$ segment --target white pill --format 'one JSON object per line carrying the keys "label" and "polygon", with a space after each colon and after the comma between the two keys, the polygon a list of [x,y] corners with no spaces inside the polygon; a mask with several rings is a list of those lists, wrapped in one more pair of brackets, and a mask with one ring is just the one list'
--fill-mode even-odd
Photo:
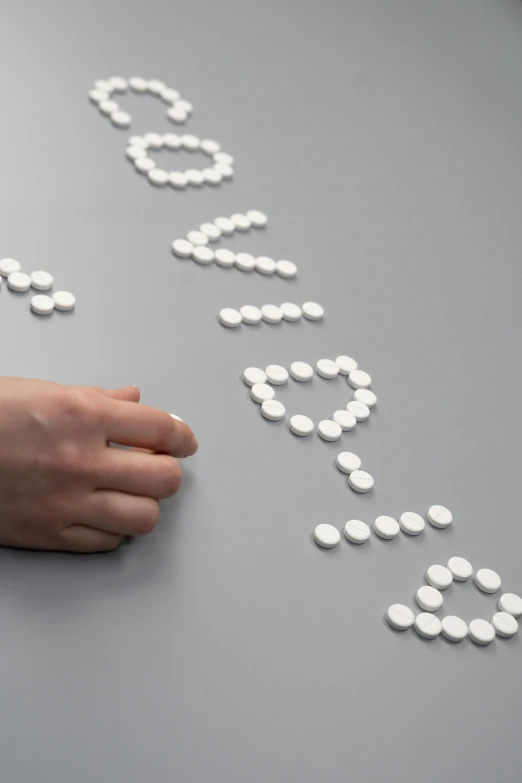
{"label": "white pill", "polygon": [[243,322],[247,324],[252,325],[259,324],[262,319],[262,314],[260,309],[252,305],[245,305],[240,308],[240,313],[242,317]]}
{"label": "white pill", "polygon": [[280,260],[276,262],[275,270],[276,274],[283,278],[287,279],[291,279],[297,276],[297,268],[296,264],[288,260]]}
{"label": "white pill", "polygon": [[193,134],[185,134],[181,136],[181,141],[183,148],[189,151],[195,151],[199,149],[201,142],[199,138]]}
{"label": "white pill", "polygon": [[49,296],[45,295],[36,295],[32,297],[30,305],[32,311],[37,314],[42,315],[47,315],[53,312],[54,308],[54,303],[53,299]]}
{"label": "white pill", "polygon": [[166,87],[160,92],[160,96],[163,101],[167,104],[173,104],[177,102],[181,97],[179,91],[173,88]]}
{"label": "white pill", "polygon": [[283,385],[287,383],[289,376],[288,371],[284,367],[275,364],[271,364],[266,367],[266,375],[270,383],[274,385]]}
{"label": "white pill", "polygon": [[453,583],[453,577],[451,571],[443,565],[432,565],[427,570],[426,575],[426,579],[429,584],[439,590],[445,590]]}
{"label": "white pill", "polygon": [[427,639],[433,639],[440,635],[442,628],[441,620],[436,616],[428,612],[424,612],[417,615],[414,622],[415,629],[420,636]]}
{"label": "white pill", "polygon": [[102,114],[106,115],[110,115],[120,110],[120,108],[118,103],[110,99],[105,101],[101,101],[98,105],[99,110]]}
{"label": "white pill", "polygon": [[132,135],[134,136],[129,137],[128,142],[128,147],[140,147],[145,149],[148,148],[148,142],[144,136]]}
{"label": "white pill", "polygon": [[482,619],[475,619],[470,622],[468,629],[468,635],[474,642],[480,645],[487,645],[491,643],[495,637],[495,630],[492,624]]}
{"label": "white pill", "polygon": [[265,256],[259,256],[256,259],[255,269],[261,274],[266,275],[274,275],[276,268],[276,262],[272,258]]}
{"label": "white pill", "polygon": [[323,440],[332,442],[337,440],[341,437],[342,431],[340,425],[335,422],[331,420],[323,420],[318,423],[317,432],[318,434]]}
{"label": "white pill", "polygon": [[309,436],[313,432],[314,426],[313,422],[309,417],[302,415],[295,415],[290,418],[289,427],[292,433],[299,436]]}
{"label": "white pill", "polygon": [[187,240],[183,239],[178,239],[172,242],[172,250],[175,255],[180,258],[187,258],[191,257],[194,249],[194,245]]}
{"label": "white pill", "polygon": [[149,148],[154,149],[161,149],[164,145],[164,135],[154,132],[147,132],[144,137],[146,141]]}
{"label": "white pill", "polygon": [[358,422],[366,421],[370,415],[370,410],[365,403],[353,400],[348,403],[346,407],[347,411],[351,413],[355,417]]}
{"label": "white pill", "polygon": [[275,391],[272,387],[265,383],[257,383],[252,386],[250,392],[252,399],[256,402],[261,404],[264,400],[270,400],[274,399],[275,395]]}
{"label": "white pill", "polygon": [[319,524],[314,531],[313,536],[315,543],[324,548],[333,548],[337,546],[340,540],[340,533],[334,526],[327,524]]}
{"label": "white pill", "polygon": [[301,382],[306,382],[310,381],[313,377],[313,368],[309,364],[299,361],[295,361],[290,366],[290,374],[294,380]]}
{"label": "white pill", "polygon": [[302,315],[302,310],[298,305],[291,303],[286,302],[286,303],[281,304],[280,308],[283,315],[284,320],[291,322],[295,322],[299,321]]}
{"label": "white pill", "polygon": [[194,261],[202,265],[207,265],[212,263],[214,259],[214,251],[207,246],[195,246],[192,253],[192,257]]}
{"label": "white pill", "polygon": [[144,93],[147,89],[147,80],[141,77],[131,77],[129,80],[129,85],[132,90],[138,93]]}
{"label": "white pill", "polygon": [[371,386],[372,380],[370,375],[363,370],[355,369],[350,372],[348,376],[348,380],[350,385],[355,389],[362,388],[366,388]]}
{"label": "white pill", "polygon": [[205,139],[201,141],[201,149],[206,155],[212,156],[217,153],[221,151],[221,145],[217,141],[210,139]]}
{"label": "white pill", "polygon": [[[275,324],[280,323],[283,317],[282,312],[280,308],[274,305],[269,304],[267,305],[263,305],[261,308],[262,317],[264,321],[270,324]],[[236,257],[236,266],[237,264],[237,255]]]}
{"label": "white pill", "polygon": [[343,431],[349,431],[353,429],[356,425],[356,419],[354,415],[346,410],[336,410],[331,418],[340,425]]}
{"label": "white pill", "polygon": [[130,126],[132,118],[130,114],[124,111],[119,110],[111,113],[110,116],[111,122],[117,127],[126,128]]}
{"label": "white pill", "polygon": [[302,306],[303,315],[309,320],[313,321],[317,321],[321,320],[324,316],[324,309],[319,303],[307,301]]}
{"label": "white pill", "polygon": [[240,313],[236,310],[231,308],[225,308],[220,311],[219,316],[219,320],[222,325],[229,328],[233,328],[237,327],[241,324],[242,320]]}
{"label": "white pill", "polygon": [[184,173],[188,184],[194,187],[199,187],[203,185],[205,181],[205,179],[202,171],[197,169],[191,168],[184,171]]}
{"label": "white pill", "polygon": [[215,251],[215,261],[219,266],[229,268],[235,265],[235,253],[227,249],[223,248],[220,248]]}
{"label": "white pill", "polygon": [[55,309],[62,311],[70,311],[74,309],[76,302],[76,298],[72,293],[64,291],[58,291],[53,294],[53,298]]}
{"label": "white pill", "polygon": [[26,274],[22,272],[14,272],[9,274],[7,278],[7,284],[9,289],[16,292],[23,292],[28,291],[31,286],[31,278]]}
{"label": "white pill", "polygon": [[443,604],[443,597],[441,592],[435,588],[431,586],[424,585],[419,588],[416,594],[416,601],[420,607],[426,611],[431,612],[437,611]]}
{"label": "white pill", "polygon": [[134,159],[134,165],[137,171],[141,173],[147,173],[152,170],[156,168],[155,162],[149,157],[142,157]]}
{"label": "white pill", "polygon": [[344,473],[349,474],[356,470],[360,470],[362,463],[360,458],[356,454],[349,452],[340,452],[336,459],[336,465],[339,470]]}
{"label": "white pill", "polygon": [[109,80],[107,79],[99,79],[94,82],[94,86],[96,89],[101,90],[108,93],[112,92],[112,88]]}
{"label": "white pill", "polygon": [[31,282],[31,286],[36,289],[44,291],[52,288],[53,284],[53,279],[52,275],[44,271],[37,271],[30,274]]}
{"label": "white pill", "polygon": [[335,360],[339,368],[339,372],[343,375],[348,376],[350,372],[357,369],[357,362],[353,358],[343,355],[339,355]]}
{"label": "white pill", "polygon": [[374,479],[368,472],[361,470],[355,470],[348,476],[348,484],[353,490],[359,493],[367,493],[374,487]]}
{"label": "white pill", "polygon": [[479,569],[475,576],[475,583],[480,590],[487,593],[495,593],[501,586],[501,578],[495,571],[486,568],[484,569]]}
{"label": "white pill", "polygon": [[88,95],[91,102],[95,103],[99,103],[103,101],[106,101],[110,99],[110,94],[104,91],[96,89],[91,89]]}
{"label": "white pill", "polygon": [[209,244],[209,239],[207,235],[201,231],[194,230],[187,233],[187,240],[196,246],[196,245],[203,246]]}
{"label": "white pill", "polygon": [[125,78],[118,76],[114,76],[107,79],[111,87],[112,91],[119,92],[123,92],[127,91],[128,87],[128,82]]}
{"label": "white pill", "polygon": [[160,95],[166,87],[165,83],[163,81],[156,79],[150,79],[147,83],[147,89],[151,94],[156,95]]}
{"label": "white pill", "polygon": [[219,217],[214,220],[215,225],[220,229],[223,235],[229,235],[233,234],[236,228],[235,224],[230,218],[226,217]]}
{"label": "white pill", "polygon": [[182,124],[186,122],[188,118],[188,113],[181,107],[177,103],[175,105],[169,108],[166,113],[169,120],[176,124]]}
{"label": "white pill", "polygon": [[177,101],[176,106],[181,109],[188,114],[191,114],[193,111],[193,104],[185,99],[181,99]]}
{"label": "white pill", "polygon": [[514,636],[518,630],[518,621],[510,614],[502,611],[494,614],[492,620],[492,624],[496,632],[496,634],[502,637],[507,638]]}
{"label": "white pill", "polygon": [[438,528],[446,528],[452,523],[453,519],[451,512],[446,507],[439,505],[433,505],[428,509],[427,518],[431,525]]}
{"label": "white pill", "polygon": [[233,166],[234,162],[234,158],[229,154],[225,152],[220,151],[213,154],[213,161],[218,164],[223,164]]}
{"label": "white pill", "polygon": [[255,260],[254,256],[248,253],[244,252],[239,252],[236,254],[235,263],[236,267],[242,271],[253,271],[255,267]]}
{"label": "white pill", "polygon": [[377,402],[377,397],[374,392],[369,389],[361,388],[355,390],[354,395],[354,400],[366,404],[370,409],[376,406]]}
{"label": "white pill", "polygon": [[442,633],[444,637],[453,642],[459,642],[466,638],[468,631],[467,625],[460,617],[449,615],[442,618]]}
{"label": "white pill", "polygon": [[393,604],[388,609],[386,615],[387,620],[390,625],[397,630],[405,631],[412,626],[414,622],[414,615],[412,610],[408,607],[402,604]]}
{"label": "white pill", "polygon": [[470,562],[464,558],[460,557],[451,557],[447,563],[447,567],[452,573],[454,580],[459,581],[465,581],[471,577],[473,573],[473,568]]}
{"label": "white pill", "polygon": [[261,412],[263,416],[267,419],[271,421],[277,421],[283,419],[285,415],[285,409],[284,405],[280,402],[274,399],[263,401],[261,408]]}
{"label": "white pill", "polygon": [[243,375],[243,380],[245,384],[251,387],[256,384],[265,384],[267,380],[267,376],[265,372],[259,368],[255,367],[249,367],[244,370]]}
{"label": "white pill", "polygon": [[239,213],[232,214],[230,220],[234,223],[235,230],[242,231],[247,231],[251,226],[251,222],[249,218],[245,214]]}
{"label": "white pill", "polygon": [[215,225],[215,223],[203,223],[200,227],[200,231],[208,237],[209,241],[216,241],[220,239],[222,233],[218,226]]}
{"label": "white pill", "polygon": [[234,168],[220,164],[215,164],[211,169],[205,169],[205,171],[214,172],[214,173],[207,176],[207,180],[212,184],[217,184],[223,180],[228,180],[232,178],[234,174]]}
{"label": "white pill", "polygon": [[161,187],[167,185],[169,178],[169,174],[164,169],[155,168],[150,170],[147,174],[149,180],[153,185]]}
{"label": "white pill", "polygon": [[170,186],[178,189],[182,189],[186,187],[188,183],[187,176],[183,172],[175,171],[171,171],[169,175],[168,181]]}
{"label": "white pill", "polygon": [[376,518],[373,526],[374,532],[381,538],[387,540],[393,540],[399,533],[400,529],[398,521],[391,516],[381,515]]}
{"label": "white pill", "polygon": [[252,226],[257,228],[266,227],[268,220],[266,214],[258,210],[251,210],[246,213],[251,222]]}
{"label": "white pill", "polygon": [[5,258],[0,261],[0,275],[7,278],[10,274],[22,271],[21,270],[21,265],[18,261],[9,258]]}
{"label": "white pill", "polygon": [[163,136],[163,143],[164,147],[170,150],[179,150],[181,147],[182,141],[181,143],[181,138],[178,134],[170,133],[164,133]]}
{"label": "white pill", "polygon": [[425,522],[422,516],[414,512],[403,512],[399,519],[399,523],[402,530],[409,535],[419,535],[425,529]]}
{"label": "white pill", "polygon": [[368,540],[371,534],[368,525],[362,521],[354,519],[347,521],[344,528],[344,534],[346,539],[351,542],[357,544],[362,544]]}
{"label": "white pill", "polygon": [[511,593],[504,593],[500,598],[498,603],[499,611],[510,613],[513,617],[518,618],[522,616],[522,598],[515,594]]}
{"label": "white pill", "polygon": [[316,370],[317,374],[323,378],[328,379],[332,379],[336,377],[339,373],[339,369],[337,363],[329,359],[319,359],[316,364]]}
{"label": "white pill", "polygon": [[133,161],[142,158],[147,157],[146,150],[142,147],[127,147],[126,151],[126,155],[129,160]]}

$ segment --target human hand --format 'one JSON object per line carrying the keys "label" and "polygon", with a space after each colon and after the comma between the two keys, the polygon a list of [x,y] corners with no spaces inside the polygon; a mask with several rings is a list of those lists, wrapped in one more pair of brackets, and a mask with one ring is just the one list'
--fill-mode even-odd
{"label": "human hand", "polygon": [[[177,493],[181,480],[181,469],[176,458],[191,456],[197,451],[197,442],[188,426],[174,419],[165,411],[137,404],[141,396],[136,386],[114,391],[92,387],[72,387],[39,380],[0,377],[0,545],[28,548],[80,552],[108,551],[117,548],[124,536],[145,534],[153,529],[159,517],[159,500]],[[132,447],[128,449],[110,447],[109,442]]]}

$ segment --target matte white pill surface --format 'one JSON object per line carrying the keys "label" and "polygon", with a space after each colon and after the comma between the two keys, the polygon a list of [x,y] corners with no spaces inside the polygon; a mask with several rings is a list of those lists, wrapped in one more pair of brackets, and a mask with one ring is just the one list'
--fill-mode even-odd
{"label": "matte white pill surface", "polygon": [[119,111],[119,104],[113,100],[109,99],[110,100],[102,101],[98,104],[98,108],[101,113],[105,115],[110,115],[115,112]]}
{"label": "matte white pill surface", "polygon": [[301,382],[306,382],[310,381],[313,377],[313,368],[309,364],[299,361],[295,361],[290,366],[290,374],[294,380]]}
{"label": "matte white pill surface", "polygon": [[447,567],[452,573],[454,580],[459,581],[465,581],[471,577],[473,573],[473,568],[470,562],[464,558],[460,557],[451,557],[447,563]]}
{"label": "matte white pill surface", "polygon": [[361,468],[361,459],[356,454],[349,452],[340,452],[336,459],[336,465],[339,470],[344,473],[349,474]]}
{"label": "matte white pill surface", "polygon": [[212,156],[215,163],[223,164],[232,166],[234,164],[234,160],[233,156],[228,153],[220,151],[216,153]]}
{"label": "matte white pill surface", "polygon": [[178,171],[173,171],[169,173],[168,184],[172,187],[176,189],[183,189],[187,187],[188,181],[186,174],[182,172]]}
{"label": "matte white pill surface", "polygon": [[283,419],[285,415],[285,409],[284,405],[280,402],[274,399],[263,401],[261,408],[261,412],[263,416],[267,419],[271,421],[277,421]]}
{"label": "matte white pill surface", "polygon": [[342,432],[340,425],[335,422],[331,420],[323,420],[318,423],[317,431],[318,435],[324,440],[333,442],[338,440],[341,436]]}
{"label": "matte white pill surface", "polygon": [[339,368],[339,372],[343,375],[348,376],[350,372],[357,369],[357,362],[352,358],[348,356],[344,355],[339,355],[335,360]]}
{"label": "matte white pill surface", "polygon": [[195,151],[199,149],[201,143],[199,138],[193,134],[183,134],[181,137],[181,141],[183,148],[189,151]]}
{"label": "matte white pill surface", "polygon": [[285,279],[291,279],[296,277],[297,273],[297,268],[296,264],[288,260],[278,260],[276,264],[275,270],[276,274]]}
{"label": "matte white pill surface", "polygon": [[167,185],[169,179],[169,175],[167,171],[157,168],[155,168],[150,170],[147,174],[149,181],[154,185],[160,187]]}
{"label": "matte white pill surface", "polygon": [[150,79],[147,83],[147,88],[150,93],[154,95],[160,95],[166,87],[166,84],[162,80],[154,79]]}
{"label": "matte white pill surface", "polygon": [[201,149],[206,155],[212,156],[221,150],[221,145],[217,141],[210,139],[205,139],[201,141]]}
{"label": "matte white pill surface", "polygon": [[172,250],[175,255],[181,258],[187,258],[191,257],[194,249],[194,245],[187,240],[181,239],[176,239],[172,244]]}
{"label": "matte white pill surface", "polygon": [[233,234],[236,228],[234,221],[227,217],[219,217],[214,220],[215,225],[220,229],[223,235],[229,235]]}
{"label": "matte white pill surface", "polygon": [[57,291],[53,296],[54,306],[55,304],[55,309],[62,311],[70,311],[74,309],[76,302],[76,298],[72,293],[64,291]]}
{"label": "matte white pill surface", "polygon": [[400,515],[399,522],[402,531],[409,535],[418,535],[423,532],[425,525],[424,519],[418,514],[414,512],[405,512]]}
{"label": "matte white pill surface", "polygon": [[492,624],[482,619],[475,619],[470,622],[468,629],[468,636],[477,644],[486,646],[491,643],[495,637],[495,630]]}
{"label": "matte white pill surface", "polygon": [[324,316],[324,308],[319,304],[315,302],[307,301],[302,306],[303,315],[309,320],[314,321],[320,321]]}
{"label": "matte white pill surface", "polygon": [[234,170],[232,167],[221,164],[215,164],[213,168],[218,173],[222,180],[228,180],[232,178],[234,174]]}
{"label": "matte white pill surface", "polygon": [[302,315],[302,309],[297,305],[292,303],[284,302],[280,307],[284,320],[291,322],[296,322],[300,320]]}
{"label": "matte white pill surface", "polygon": [[328,524],[320,524],[315,528],[313,536],[315,543],[324,548],[332,548],[339,544],[340,538],[340,534],[336,527]]}
{"label": "matte white pill surface", "polygon": [[181,147],[181,138],[178,134],[172,133],[164,133],[163,136],[163,143],[166,148],[170,150],[179,150]]}
{"label": "matte white pill surface", "polygon": [[134,163],[135,169],[139,172],[143,174],[147,173],[152,170],[156,167],[155,161],[148,156],[134,159]]}
{"label": "matte white pill surface", "polygon": [[130,114],[124,111],[119,110],[111,113],[110,116],[111,122],[117,127],[126,128],[130,126],[132,118]]}
{"label": "matte white pill surface", "polygon": [[147,80],[141,77],[131,77],[129,80],[129,85],[132,90],[138,93],[144,93],[147,89]]}
{"label": "matte white pill surface", "polygon": [[174,124],[182,124],[186,122],[188,118],[188,114],[183,108],[176,104],[168,109],[166,113],[169,120]]}
{"label": "matte white pill surface", "polygon": [[110,93],[112,91],[112,87],[110,81],[107,79],[99,79],[94,81],[94,87],[99,90]]}
{"label": "matte white pill surface", "polygon": [[202,171],[192,168],[190,168],[185,170],[184,174],[187,180],[188,184],[194,187],[200,187],[204,184],[205,180],[204,176]]}
{"label": "matte white pill surface", "polygon": [[368,525],[362,521],[353,519],[347,521],[344,527],[344,535],[346,539],[352,543],[358,544],[362,544],[368,540],[371,534]]}
{"label": "matte white pill surface", "polygon": [[166,87],[161,91],[160,96],[163,101],[167,104],[173,104],[178,101],[180,97],[180,93],[175,89]]}
{"label": "matte white pill surface", "polygon": [[313,421],[309,417],[302,415],[295,415],[290,418],[289,427],[292,433],[299,436],[309,436],[313,432],[314,426]]}
{"label": "matte white pill surface", "polygon": [[202,172],[204,180],[208,184],[213,185],[217,185],[221,183],[223,177],[220,171],[214,167],[210,168],[205,168]]}
{"label": "matte white pill surface", "polygon": [[366,421],[370,415],[370,410],[366,404],[355,400],[353,400],[348,403],[346,407],[348,412],[350,412],[355,417],[358,422]]}
{"label": "matte white pill surface", "polygon": [[222,325],[229,328],[233,328],[237,327],[241,324],[242,320],[241,315],[238,311],[232,308],[225,308],[220,311],[219,316],[219,320]]}
{"label": "matte white pill surface", "polygon": [[254,401],[260,404],[266,400],[272,400],[275,396],[275,392],[272,387],[265,383],[255,383],[251,388],[251,396]]}
{"label": "matte white pill surface", "polygon": [[355,491],[359,493],[367,493],[374,487],[374,479],[368,472],[361,470],[355,470],[349,475],[348,480],[349,486]]}
{"label": "matte white pill surface", "polygon": [[109,100],[110,96],[111,95],[107,92],[101,90],[93,89],[89,92],[89,99],[94,103],[99,103],[103,101]]}
{"label": "matte white pill surface", "polygon": [[31,278],[26,274],[22,272],[13,272],[7,276],[7,284],[9,288],[13,291],[18,292],[23,292],[28,291],[31,286]]}
{"label": "matte white pill surface", "polygon": [[236,267],[242,271],[250,272],[254,270],[256,261],[254,255],[244,252],[237,252],[235,259],[235,263]]}
{"label": "matte white pill surface", "polygon": [[426,572],[426,579],[429,584],[439,590],[447,589],[453,583],[453,577],[451,571],[443,565],[431,565]]}
{"label": "matte white pill surface", "polygon": [[348,381],[351,386],[356,389],[363,388],[367,388],[371,386],[372,380],[370,375],[363,370],[355,369],[350,372],[348,376]]}
{"label": "matte white pill surface", "polygon": [[145,149],[148,147],[148,142],[143,135],[141,136],[134,135],[128,138],[128,146],[134,148],[138,147]]}
{"label": "matte white pill surface", "polygon": [[500,598],[498,603],[499,611],[510,613],[513,617],[518,618],[522,616],[522,598],[516,594],[510,593],[504,593]]}
{"label": "matte white pill surface", "polygon": [[426,612],[424,612],[417,615],[414,622],[414,627],[418,634],[424,638],[431,639],[435,638],[440,635],[442,628],[441,620],[433,614]]}
{"label": "matte white pill surface", "polygon": [[49,296],[45,295],[36,295],[32,297],[30,305],[32,311],[39,315],[47,315],[53,312],[54,308],[54,303],[53,299]]}
{"label": "matte white pill surface", "polygon": [[468,631],[467,625],[460,617],[449,615],[442,618],[442,633],[444,637],[453,642],[459,642],[466,638]]}
{"label": "matte white pill surface", "polygon": [[128,159],[133,161],[142,158],[147,157],[147,151],[142,147],[134,147],[130,146],[132,147],[127,147],[126,151],[126,155]]}
{"label": "matte white pill surface", "polygon": [[108,80],[112,90],[116,92],[125,92],[128,88],[128,83],[126,79],[122,77],[118,76],[113,76]]}
{"label": "matte white pill surface", "polygon": [[336,423],[340,425],[343,431],[349,431],[353,429],[356,425],[356,419],[354,415],[346,410],[336,410],[333,415],[332,418]]}
{"label": "matte white pill surface", "polygon": [[494,614],[492,619],[492,623],[497,635],[506,638],[514,636],[518,630],[518,621],[510,614],[502,611]]}
{"label": "matte white pill surface", "polygon": [[213,242],[219,240],[222,233],[218,226],[214,223],[203,223],[200,227],[200,231],[208,237],[209,241]]}
{"label": "matte white pill surface", "polygon": [[441,608],[443,604],[443,597],[441,592],[432,586],[423,585],[418,590],[416,594],[416,601],[421,608],[429,612],[434,612]]}
{"label": "matte white pill surface", "polygon": [[260,309],[252,305],[245,305],[240,308],[240,312],[243,322],[247,324],[252,325],[259,324],[262,319],[262,314]]}
{"label": "matte white pill surface", "polygon": [[390,625],[397,630],[405,631],[412,626],[414,622],[414,615],[412,610],[408,607],[402,604],[393,604],[388,609],[386,615],[387,620]]}
{"label": "matte white pill surface", "polygon": [[235,265],[235,253],[227,249],[223,248],[220,248],[215,251],[215,261],[220,267],[229,268]]}
{"label": "matte white pill surface", "polygon": [[22,267],[20,263],[13,259],[5,258],[0,261],[0,275],[6,278],[13,273],[20,272]]}
{"label": "matte white pill surface", "polygon": [[276,268],[276,262],[272,258],[265,256],[260,256],[256,258],[255,268],[258,272],[264,275],[274,275]]}
{"label": "matte white pill surface", "polygon": [[[274,305],[269,304],[261,306],[262,317],[264,321],[270,324],[276,324],[282,322],[282,313],[280,308]],[[237,259],[236,264],[237,266]]]}
{"label": "matte white pill surface", "polygon": [[201,231],[194,230],[187,233],[187,240],[193,244],[193,245],[197,245],[201,246],[209,244],[209,239],[207,235]]}
{"label": "matte white pill surface", "polygon": [[487,593],[495,593],[501,586],[501,580],[499,575],[493,570],[485,568],[486,569],[479,569],[475,576],[475,583],[480,590]]}
{"label": "matte white pill surface", "polygon": [[266,226],[268,221],[266,214],[258,210],[251,210],[246,213],[251,222],[252,226],[259,228]]}
{"label": "matte white pill surface", "polygon": [[332,379],[336,377],[339,373],[339,369],[337,364],[333,360],[327,359],[319,359],[316,365],[316,370],[317,374],[326,379]]}
{"label": "matte white pill surface", "polygon": [[381,515],[376,518],[373,526],[374,532],[381,538],[387,540],[394,539],[399,534],[400,530],[399,523],[393,517],[385,515]]}
{"label": "matte white pill surface", "polygon": [[244,370],[243,375],[243,380],[247,385],[251,387],[256,384],[265,384],[267,380],[267,376],[265,372],[261,369],[256,367],[249,367]]}
{"label": "matte white pill surface", "polygon": [[453,519],[451,512],[446,507],[439,505],[433,505],[428,509],[427,518],[431,525],[438,528],[446,528],[452,523]]}
{"label": "matte white pill surface", "polygon": [[199,246],[194,247],[192,254],[193,260],[202,265],[207,265],[212,263],[214,259],[214,251],[207,246],[203,246],[199,245]]}
{"label": "matte white pill surface", "polygon": [[176,106],[183,110],[184,111],[188,114],[191,114],[193,111],[193,104],[185,99],[181,99],[176,102]]}
{"label": "matte white pill surface", "polygon": [[231,215],[230,219],[234,225],[235,230],[241,231],[245,231],[249,230],[251,226],[251,222],[249,218],[245,214],[239,213],[235,213]]}
{"label": "matte white pill surface", "polygon": [[366,404],[370,409],[376,406],[377,402],[377,397],[374,392],[369,389],[361,388],[355,390],[354,395],[354,400]]}
{"label": "matte white pill surface", "polygon": [[43,291],[48,290],[52,287],[53,283],[53,279],[52,275],[44,271],[37,271],[30,274],[31,281],[31,285],[34,289]]}
{"label": "matte white pill surface", "polygon": [[266,374],[269,382],[274,385],[283,385],[287,383],[289,376],[288,371],[284,367],[275,364],[271,364],[266,367]]}
{"label": "matte white pill surface", "polygon": [[161,149],[163,146],[164,140],[162,135],[158,133],[154,132],[147,132],[144,137],[148,145],[151,149]]}

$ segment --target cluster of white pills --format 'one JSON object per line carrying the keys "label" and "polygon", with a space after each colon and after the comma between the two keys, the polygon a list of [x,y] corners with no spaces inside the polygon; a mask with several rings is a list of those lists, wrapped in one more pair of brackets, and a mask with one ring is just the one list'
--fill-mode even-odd
{"label": "cluster of white pills", "polygon": [[303,316],[310,321],[320,321],[324,316],[324,309],[320,304],[313,302],[306,302],[301,306],[291,303],[284,303],[279,306],[268,304],[262,306],[244,305],[238,310],[231,308],[223,308],[218,315],[219,322],[224,326],[230,328],[238,327],[242,323],[249,325],[257,325],[263,321],[269,324],[278,324],[282,321],[297,322]]}
{"label": "cluster of white pills", "polygon": [[[403,631],[413,626],[420,636],[427,639],[433,639],[441,634],[451,642],[459,642],[468,636],[478,645],[486,645],[492,642],[496,635],[506,638],[513,636],[518,632],[518,623],[516,618],[522,616],[522,598],[512,593],[503,593],[498,602],[498,611],[493,616],[491,622],[481,619],[474,619],[468,624],[462,619],[451,614],[440,619],[435,613],[440,610],[444,603],[443,592],[455,582],[467,581],[473,574],[473,567],[469,561],[461,557],[451,557],[445,566],[437,564],[429,566],[425,575],[426,583],[417,590],[415,597],[416,602],[423,611],[415,616],[410,608],[401,604],[393,604],[387,611],[387,620],[393,628]],[[474,579],[476,586],[482,591],[488,593],[497,592],[501,586],[501,580],[497,573],[489,569],[479,569],[476,573]]]}
{"label": "cluster of white pills", "polygon": [[[44,271],[36,271],[29,275],[23,272],[19,261],[8,258],[0,259],[0,286],[2,277],[7,279],[7,286],[10,290],[18,293],[27,292],[31,288],[38,291],[47,291],[52,288],[54,281],[52,275]],[[64,291],[57,291],[53,295],[37,294],[31,298],[30,307],[33,312],[40,315],[50,315],[54,309],[65,311],[72,310],[76,301],[74,295]]]}
{"label": "cluster of white pills", "polygon": [[163,81],[156,79],[145,79],[141,77],[132,77],[128,79],[118,76],[114,76],[107,79],[100,79],[95,81],[93,87],[88,94],[89,99],[99,110],[102,115],[107,116],[116,127],[126,128],[130,126],[132,118],[130,114],[122,110],[113,97],[115,93],[124,94],[130,90],[137,94],[153,96],[163,101],[167,106],[166,114],[169,121],[178,124],[185,123],[194,109],[190,102],[183,99],[178,91],[167,86]]}

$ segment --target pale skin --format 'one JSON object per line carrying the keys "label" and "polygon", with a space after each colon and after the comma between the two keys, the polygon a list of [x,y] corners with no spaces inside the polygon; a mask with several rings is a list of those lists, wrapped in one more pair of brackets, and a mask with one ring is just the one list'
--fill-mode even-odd
{"label": "pale skin", "polygon": [[[172,496],[179,490],[182,470],[177,459],[192,456],[198,448],[196,439],[188,426],[172,418],[167,412],[140,404],[140,391],[134,386],[114,390],[95,387],[65,386],[45,381],[14,378],[0,378],[0,546],[88,553],[108,551],[118,548],[124,537],[142,535],[153,531],[159,516],[159,500]],[[110,443],[125,445],[131,449],[114,448]]]}

